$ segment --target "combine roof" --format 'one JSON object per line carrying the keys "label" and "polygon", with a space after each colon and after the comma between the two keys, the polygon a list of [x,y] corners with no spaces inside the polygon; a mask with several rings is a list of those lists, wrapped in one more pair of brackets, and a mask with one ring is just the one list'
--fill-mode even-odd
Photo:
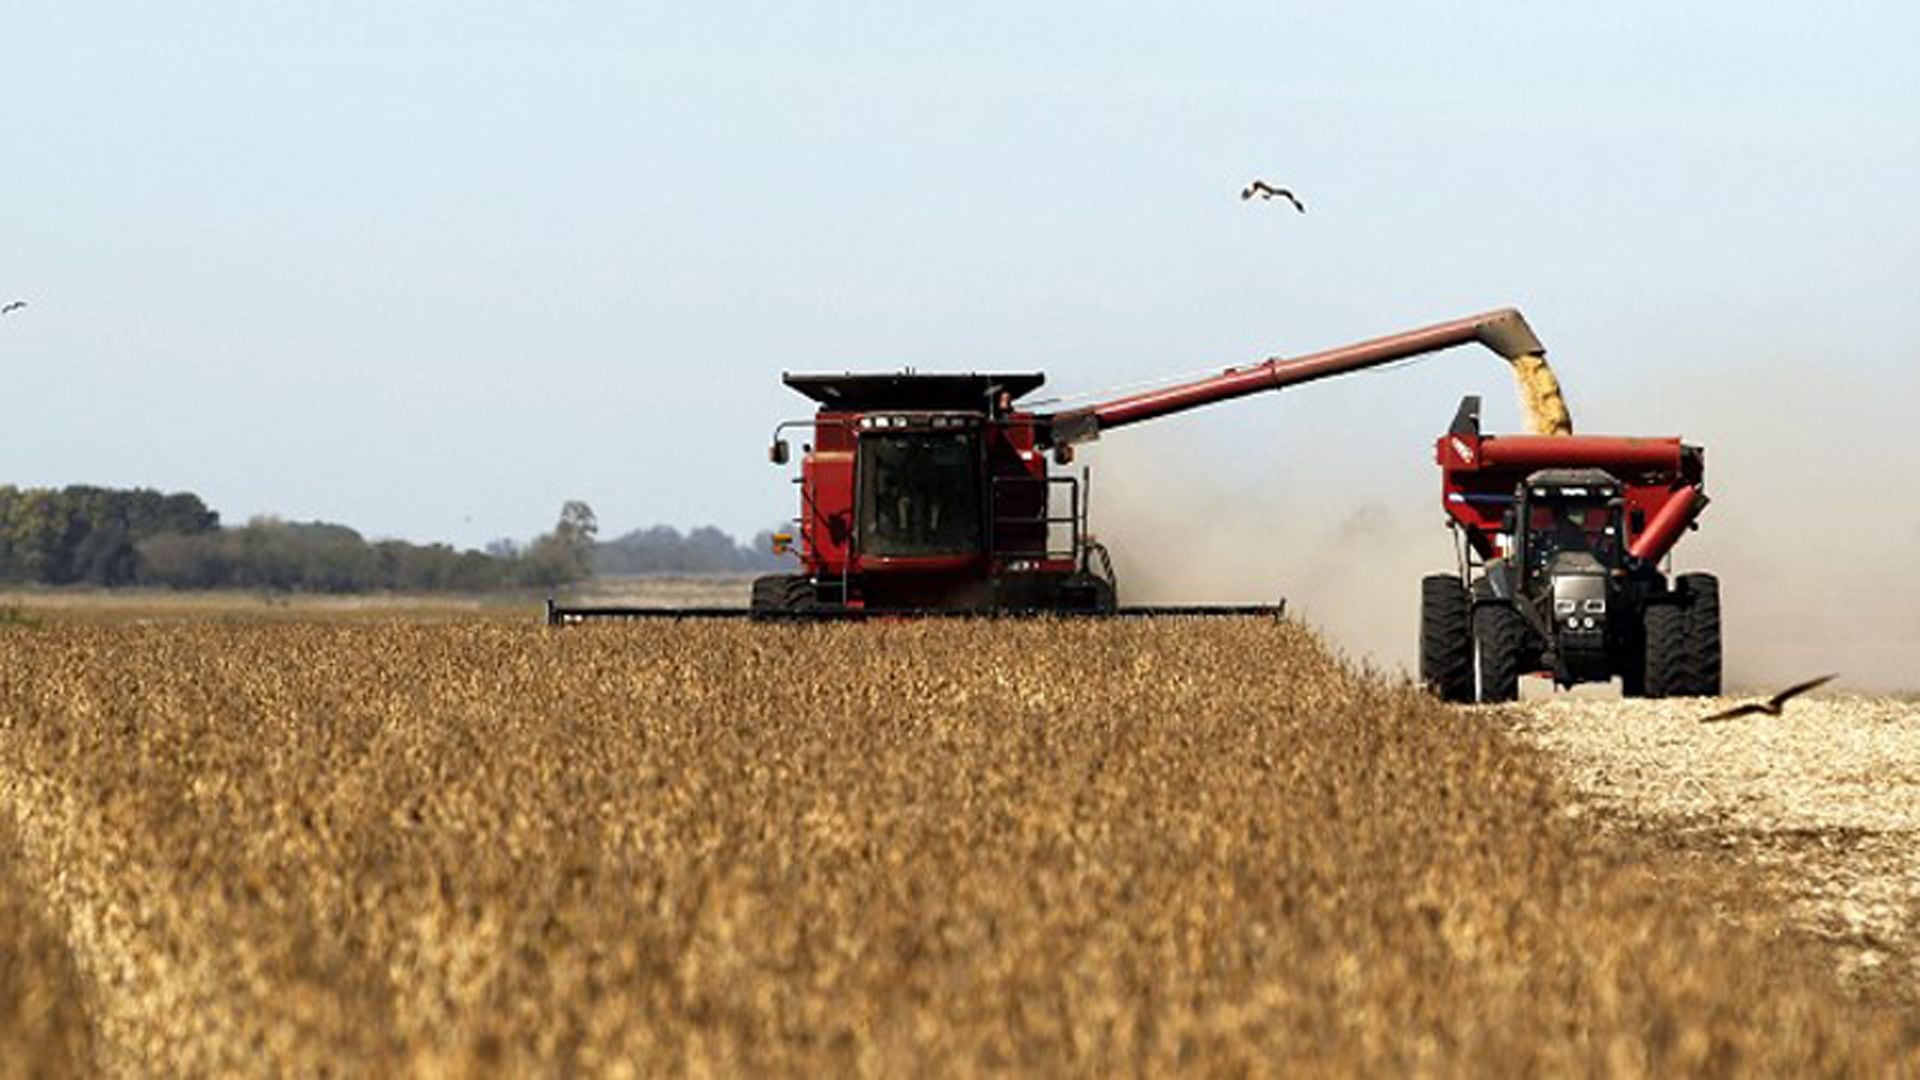
{"label": "combine roof", "polygon": [[966,374],[929,374],[907,373],[873,374],[786,374],[782,378],[788,386],[827,407],[854,411],[891,408],[908,409],[983,409],[996,394],[1005,392],[1015,400],[1042,386],[1045,377],[1042,373]]}

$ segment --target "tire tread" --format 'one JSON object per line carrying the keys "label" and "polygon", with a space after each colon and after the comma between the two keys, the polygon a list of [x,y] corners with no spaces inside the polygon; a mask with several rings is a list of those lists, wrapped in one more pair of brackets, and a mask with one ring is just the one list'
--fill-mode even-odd
{"label": "tire tread", "polygon": [[1420,669],[1422,683],[1443,701],[1455,703],[1470,703],[1474,696],[1472,607],[1468,591],[1456,575],[1436,574],[1422,579],[1421,612]]}

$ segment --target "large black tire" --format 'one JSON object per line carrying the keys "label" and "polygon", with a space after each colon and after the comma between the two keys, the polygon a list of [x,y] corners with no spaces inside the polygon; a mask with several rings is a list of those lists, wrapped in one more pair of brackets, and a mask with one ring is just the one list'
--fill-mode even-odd
{"label": "large black tire", "polygon": [[1692,665],[1688,648],[1686,610],[1679,604],[1666,599],[1649,604],[1645,610],[1644,657],[1644,683],[1645,697],[1657,698],[1692,694],[1690,679]]}
{"label": "large black tire", "polygon": [[805,612],[814,608],[814,588],[810,579],[803,575],[770,575],[757,578],[753,582],[749,610],[756,615]]}
{"label": "large black tire", "polygon": [[1517,701],[1522,652],[1525,638],[1525,625],[1519,612],[1506,602],[1480,604],[1473,609],[1473,647],[1476,678],[1475,695],[1480,704]]}
{"label": "large black tire", "polygon": [[1628,644],[1628,655],[1619,658],[1622,695],[1627,698],[1647,698],[1644,656],[1644,647],[1637,639]]}
{"label": "large black tire", "polygon": [[1110,613],[1117,610],[1117,596],[1114,583],[1104,578],[1093,577],[1090,590],[1092,609],[1102,613]]}
{"label": "large black tire", "polygon": [[1722,692],[1723,655],[1719,582],[1713,574],[1691,573],[1678,576],[1675,586],[1684,599],[1687,664],[1686,680],[1688,693],[1699,696],[1717,696]]}
{"label": "large black tire", "polygon": [[1420,673],[1423,684],[1443,701],[1454,703],[1471,703],[1474,699],[1473,640],[1472,609],[1469,593],[1458,576],[1441,574],[1423,577],[1421,599]]}

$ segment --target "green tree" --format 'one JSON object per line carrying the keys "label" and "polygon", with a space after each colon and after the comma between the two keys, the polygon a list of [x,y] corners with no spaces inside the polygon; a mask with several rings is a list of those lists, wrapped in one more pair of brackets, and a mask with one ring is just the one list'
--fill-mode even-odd
{"label": "green tree", "polygon": [[591,575],[593,554],[598,528],[596,515],[584,501],[569,500],[562,507],[560,518],[551,532],[538,538],[521,558],[517,578],[523,584],[540,587],[550,587],[580,580]]}

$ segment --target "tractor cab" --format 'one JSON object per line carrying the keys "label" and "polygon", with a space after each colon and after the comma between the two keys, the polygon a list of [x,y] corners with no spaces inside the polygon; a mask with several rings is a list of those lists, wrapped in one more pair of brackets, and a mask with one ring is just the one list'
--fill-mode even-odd
{"label": "tractor cab", "polygon": [[1515,501],[1516,519],[1514,530],[1517,559],[1529,581],[1548,575],[1569,572],[1602,573],[1619,567],[1622,553],[1622,502],[1619,483],[1608,473],[1595,469],[1535,471],[1521,484]]}
{"label": "tractor cab", "polygon": [[[1515,498],[1514,565],[1519,571],[1518,595],[1524,597],[1535,622],[1551,645],[1544,651],[1562,683],[1605,677],[1611,649],[1619,644],[1609,641],[1609,612],[1613,609],[1623,549],[1621,485],[1609,474],[1599,469],[1551,469],[1532,472],[1520,486]],[[1616,622],[1611,633],[1618,638],[1621,629]]]}

